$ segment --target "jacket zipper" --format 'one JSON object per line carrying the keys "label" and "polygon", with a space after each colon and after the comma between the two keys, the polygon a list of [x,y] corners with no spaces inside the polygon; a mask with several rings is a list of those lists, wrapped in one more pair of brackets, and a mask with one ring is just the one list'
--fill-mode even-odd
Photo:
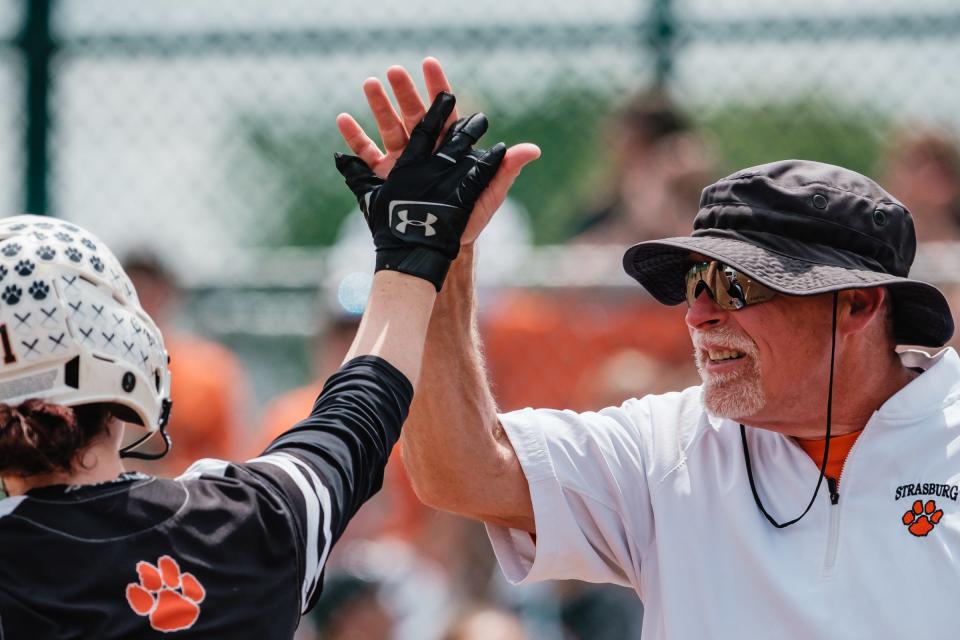
{"label": "jacket zipper", "polygon": [[839,509],[839,497],[838,482],[832,478],[826,478],[829,491],[830,502],[828,542],[824,566],[824,575],[830,575],[835,565],[837,552],[840,516]]}
{"label": "jacket zipper", "polygon": [[831,506],[830,506],[828,542],[824,566],[824,575],[831,575],[835,566],[839,540],[840,510],[839,502],[840,498],[839,491],[839,485],[844,473],[847,462],[860,442],[860,437],[854,443],[843,462],[838,480],[826,477],[828,487]]}
{"label": "jacket zipper", "polygon": [[839,501],[838,483],[834,478],[826,477],[829,493],[831,505],[835,506],[838,505]]}

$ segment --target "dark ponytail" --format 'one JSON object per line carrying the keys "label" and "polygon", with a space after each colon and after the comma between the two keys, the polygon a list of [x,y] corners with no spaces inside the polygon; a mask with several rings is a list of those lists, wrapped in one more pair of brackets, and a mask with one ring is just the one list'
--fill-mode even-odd
{"label": "dark ponytail", "polygon": [[0,474],[26,476],[72,471],[80,453],[95,439],[106,431],[111,416],[108,406],[103,404],[82,405],[74,408],[48,403],[38,399],[30,399],[16,406],[0,404]]}

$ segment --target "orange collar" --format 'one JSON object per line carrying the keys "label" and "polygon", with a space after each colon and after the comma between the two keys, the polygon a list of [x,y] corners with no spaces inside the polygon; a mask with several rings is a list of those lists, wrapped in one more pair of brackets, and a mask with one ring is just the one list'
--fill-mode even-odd
{"label": "orange collar", "polygon": [[[848,434],[831,437],[825,476],[838,480],[847,456],[853,445],[863,430],[859,430]],[[811,457],[818,468],[822,462],[826,439],[803,439],[795,438],[796,443]]]}

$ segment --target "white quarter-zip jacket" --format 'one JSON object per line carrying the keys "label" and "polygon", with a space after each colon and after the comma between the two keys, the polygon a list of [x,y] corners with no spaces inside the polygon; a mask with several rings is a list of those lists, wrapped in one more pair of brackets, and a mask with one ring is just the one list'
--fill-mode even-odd
{"label": "white quarter-zip jacket", "polygon": [[[511,582],[523,584],[551,578],[615,583],[633,588],[644,602],[643,639],[768,638],[960,638],[960,356],[948,348],[934,357],[913,350],[900,355],[906,366],[925,370],[873,414],[845,461],[835,505],[825,483],[806,517],[788,528],[776,529],[761,515],[750,492],[738,423],[706,414],[698,388],[638,399],[594,413],[527,409],[502,415],[500,419],[517,453],[530,487],[537,529],[535,541],[525,532],[488,525],[488,531],[503,572]],[[772,431],[746,428],[758,492],[767,510],[780,522],[795,518],[808,505],[820,469],[792,439]]]}

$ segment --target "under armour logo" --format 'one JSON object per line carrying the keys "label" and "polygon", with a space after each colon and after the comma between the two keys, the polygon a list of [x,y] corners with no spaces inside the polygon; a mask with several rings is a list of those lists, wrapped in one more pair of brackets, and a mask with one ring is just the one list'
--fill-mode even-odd
{"label": "under armour logo", "polygon": [[436,235],[436,231],[432,224],[438,220],[437,216],[431,213],[426,213],[426,221],[408,219],[409,211],[405,209],[396,212],[401,221],[397,224],[395,228],[398,233],[406,234],[408,226],[420,227],[424,228],[424,236],[431,236]]}

